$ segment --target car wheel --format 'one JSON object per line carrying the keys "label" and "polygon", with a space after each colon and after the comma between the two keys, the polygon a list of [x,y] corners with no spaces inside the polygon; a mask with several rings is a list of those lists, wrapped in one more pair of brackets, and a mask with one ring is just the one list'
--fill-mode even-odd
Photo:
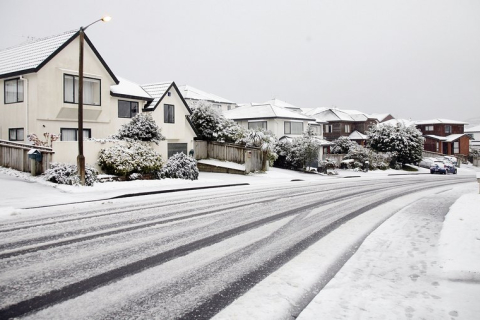
{"label": "car wheel", "polygon": [[432,171],[429,172],[432,174],[434,174],[434,172]]}
{"label": "car wheel", "polygon": [[455,168],[454,174],[457,174],[457,170]]}

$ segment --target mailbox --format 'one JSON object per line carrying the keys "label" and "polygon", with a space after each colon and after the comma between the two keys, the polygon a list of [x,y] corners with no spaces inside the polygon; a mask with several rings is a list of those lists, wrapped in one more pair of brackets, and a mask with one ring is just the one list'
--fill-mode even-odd
{"label": "mailbox", "polygon": [[36,161],[37,162],[41,162],[42,160],[42,153],[36,149],[30,149],[28,152],[28,158]]}

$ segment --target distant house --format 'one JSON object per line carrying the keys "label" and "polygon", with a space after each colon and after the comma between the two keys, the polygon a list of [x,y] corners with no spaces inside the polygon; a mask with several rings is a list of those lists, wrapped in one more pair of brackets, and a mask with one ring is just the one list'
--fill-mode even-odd
{"label": "distant house", "polygon": [[364,136],[370,127],[375,125],[380,122],[377,119],[359,111],[353,110],[342,110],[335,108],[323,109],[325,108],[320,108],[307,111],[305,112],[316,119],[316,121],[324,122],[324,137],[326,140],[333,141],[343,136],[348,137],[355,131],[359,132]]}
{"label": "distant house", "polygon": [[377,119],[380,123],[391,120],[396,119],[390,114],[386,114],[372,113],[374,114],[369,114],[369,118]]}
{"label": "distant house", "polygon": [[205,101],[211,104],[212,107],[221,112],[233,109],[237,107],[236,103],[221,97],[214,94],[208,93],[194,87],[186,85],[182,85],[178,87],[178,88],[183,97],[190,107],[194,107],[198,101]]}
{"label": "distant house", "polygon": [[468,155],[469,151],[469,143],[471,138],[464,132],[464,127],[467,123],[459,121],[444,119],[435,119],[431,120],[414,121],[416,126],[421,132],[425,139],[424,150],[449,155],[459,154]]}
{"label": "distant house", "polygon": [[[61,141],[54,144],[54,161],[59,161],[76,163],[76,142],[80,138],[105,138],[118,132],[119,128],[137,114],[146,111],[153,111],[158,124],[162,129],[163,134],[167,136],[167,141],[161,143],[162,156],[166,159],[170,143],[188,143],[187,149],[193,148],[193,139],[196,135],[185,117],[188,113],[188,108],[175,85],[171,81],[165,89],[173,95],[159,100],[157,95],[153,92],[148,93],[140,86],[125,79],[117,78],[86,35],[85,37],[84,56],[84,79],[83,116],[84,128],[82,133],[78,133],[78,99],[79,31],[71,31],[62,34],[34,41],[0,51],[0,93],[0,139],[28,143],[27,135],[35,133],[42,138],[43,133],[61,134]],[[159,103],[173,105],[174,123],[164,121],[163,107],[160,115],[154,112]],[[98,150],[94,151],[85,146],[86,162],[93,165],[97,161]]]}
{"label": "distant house", "polygon": [[[245,106],[224,112],[225,117],[234,121],[245,128],[252,129],[260,128],[271,131],[278,138],[285,136],[289,136],[293,137],[300,136],[309,128],[309,122],[315,122],[315,119],[271,104],[254,104],[256,105]],[[320,132],[317,132],[320,137],[322,134],[320,126]]]}
{"label": "distant house", "polygon": [[480,125],[470,128],[464,130],[467,135],[471,138],[470,143],[470,148],[475,149],[480,149]]}

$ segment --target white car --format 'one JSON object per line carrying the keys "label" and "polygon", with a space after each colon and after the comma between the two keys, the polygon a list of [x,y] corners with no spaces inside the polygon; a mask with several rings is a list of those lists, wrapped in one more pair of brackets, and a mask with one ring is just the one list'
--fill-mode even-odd
{"label": "white car", "polygon": [[434,158],[423,158],[418,165],[420,167],[426,168],[430,169],[430,168],[434,162],[434,161],[438,161]]}

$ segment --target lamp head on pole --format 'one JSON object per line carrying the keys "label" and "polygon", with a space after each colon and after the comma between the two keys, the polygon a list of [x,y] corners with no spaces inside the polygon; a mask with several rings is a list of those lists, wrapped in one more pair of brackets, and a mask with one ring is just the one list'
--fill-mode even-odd
{"label": "lamp head on pole", "polygon": [[107,16],[102,17],[101,21],[102,20],[104,22],[109,22],[112,18],[111,17],[107,15]]}

